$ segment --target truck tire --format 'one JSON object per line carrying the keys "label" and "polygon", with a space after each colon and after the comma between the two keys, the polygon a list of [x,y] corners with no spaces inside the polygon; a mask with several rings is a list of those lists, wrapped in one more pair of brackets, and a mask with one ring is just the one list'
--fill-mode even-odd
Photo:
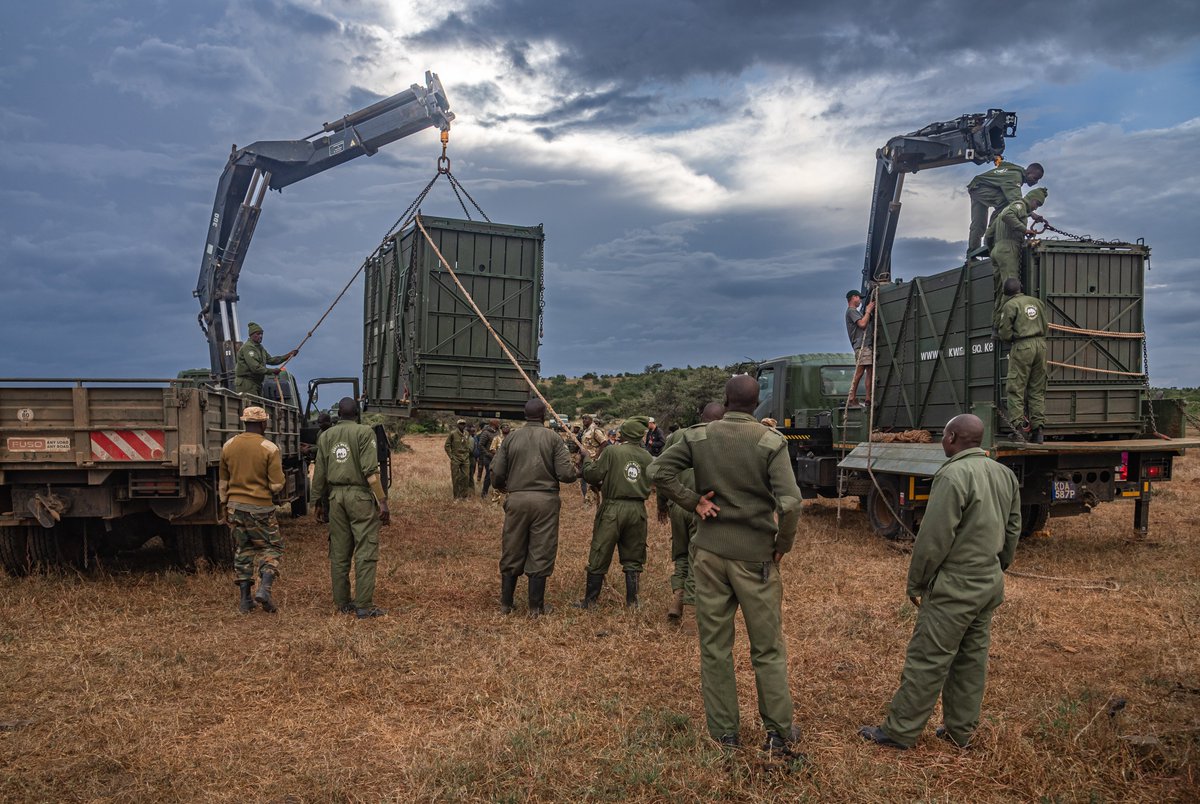
{"label": "truck tire", "polygon": [[900,538],[902,531],[901,521],[898,516],[900,509],[898,480],[893,476],[876,474],[877,487],[873,484],[866,497],[866,510],[873,534],[889,540],[896,540]]}
{"label": "truck tire", "polygon": [[1049,506],[1044,504],[1038,505],[1021,506],[1022,522],[1020,536],[1023,539],[1045,528],[1049,514]]}
{"label": "truck tire", "polygon": [[205,536],[209,554],[214,565],[225,568],[232,567],[234,562],[235,550],[231,531],[227,526],[221,524],[204,526]]}
{"label": "truck tire", "polygon": [[28,533],[29,528],[25,526],[0,528],[0,563],[7,574],[13,577],[23,577],[29,573],[31,563],[27,547]]}
{"label": "truck tire", "polygon": [[27,544],[31,570],[44,572],[59,568],[63,562],[59,550],[57,534],[58,527],[48,529],[35,524],[27,529]]}
{"label": "truck tire", "polygon": [[188,572],[193,572],[208,559],[208,551],[203,526],[193,525],[177,525],[172,528],[171,537],[176,557],[181,567]]}

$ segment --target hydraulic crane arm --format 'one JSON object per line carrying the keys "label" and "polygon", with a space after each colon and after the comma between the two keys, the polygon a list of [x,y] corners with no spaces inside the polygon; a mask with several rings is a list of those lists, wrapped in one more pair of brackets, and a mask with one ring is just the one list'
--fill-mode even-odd
{"label": "hydraulic crane arm", "polygon": [[889,279],[891,255],[901,204],[900,199],[905,174],[925,169],[967,163],[984,164],[1003,154],[1007,138],[1016,136],[1017,114],[990,108],[985,114],[968,114],[951,121],[934,123],[912,133],[895,137],[876,153],[877,161],[863,273],[862,290],[866,295],[874,284]]}
{"label": "hydraulic crane arm", "polygon": [[200,301],[199,324],[209,342],[212,371],[222,385],[232,388],[235,356],[240,343],[236,305],[239,274],[261,211],[262,200],[268,188],[278,190],[365,154],[374,155],[380,147],[433,126],[447,132],[454,117],[437,74],[426,72],[426,86],[417,85],[323,126],[320,130],[302,140],[260,141],[238,150],[235,145],[219,182],[209,226],[198,283],[193,295]]}

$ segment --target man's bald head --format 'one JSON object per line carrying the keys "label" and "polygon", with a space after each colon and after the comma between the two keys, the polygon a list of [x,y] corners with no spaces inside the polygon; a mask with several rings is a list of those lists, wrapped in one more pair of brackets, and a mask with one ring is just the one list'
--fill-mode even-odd
{"label": "man's bald head", "polygon": [[354,421],[358,419],[359,413],[359,406],[356,400],[350,397],[343,397],[338,404],[338,414],[339,420],[346,421]]}
{"label": "man's bald head", "polygon": [[743,374],[734,376],[725,385],[725,406],[727,410],[745,413],[753,413],[758,404],[759,392],[759,385],[756,378]]}
{"label": "man's bald head", "polygon": [[526,420],[531,421],[544,421],[546,413],[546,404],[536,397],[528,401],[524,407],[524,412]]}
{"label": "man's bald head", "polygon": [[719,420],[724,416],[725,410],[725,406],[718,402],[713,401],[704,406],[701,412],[700,417],[701,422],[707,423]]}
{"label": "man's bald head", "polygon": [[1011,277],[1006,279],[1003,286],[1003,293],[1007,296],[1014,296],[1021,293],[1023,289],[1020,280],[1015,277]]}
{"label": "man's bald head", "polygon": [[980,418],[972,414],[962,414],[955,417],[948,422],[944,429],[942,441],[943,451],[947,457],[952,457],[962,451],[981,446],[984,432],[984,425]]}

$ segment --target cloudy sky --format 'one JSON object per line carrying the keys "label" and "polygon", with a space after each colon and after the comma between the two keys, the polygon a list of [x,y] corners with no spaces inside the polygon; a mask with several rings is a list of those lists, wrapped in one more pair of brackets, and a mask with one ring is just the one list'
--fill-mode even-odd
{"label": "cloudy sky", "polygon": [[[325,122],[420,81],[427,68],[440,73],[457,118],[450,141],[455,173],[496,222],[546,225],[546,318],[542,373],[614,372],[844,349],[843,292],[859,282],[876,148],[892,136],[964,113],[1002,106],[1021,115],[1009,158],[1045,163],[1051,196],[1043,213],[1062,229],[1127,240],[1143,237],[1153,247],[1147,312],[1153,380],[1160,385],[1200,385],[1194,322],[1200,309],[1200,259],[1193,244],[1200,200],[1200,16],[1193,0],[1009,2],[998,9],[952,2],[807,2],[803,0],[619,0],[547,3],[528,0],[228,0],[46,1],[0,8],[0,289],[2,296],[0,376],[165,376],[208,361],[192,294],[215,190],[231,144],[304,137]],[[241,320],[265,324],[268,347],[280,353],[295,345],[433,172],[440,146],[432,129],[269,196],[241,278]],[[893,273],[906,277],[951,268],[962,253],[969,218],[965,185],[978,167],[967,165],[923,173],[908,181]],[[293,365],[301,377],[359,372],[361,290],[352,291]],[[424,207],[430,214],[455,214],[454,198],[443,185]]]}

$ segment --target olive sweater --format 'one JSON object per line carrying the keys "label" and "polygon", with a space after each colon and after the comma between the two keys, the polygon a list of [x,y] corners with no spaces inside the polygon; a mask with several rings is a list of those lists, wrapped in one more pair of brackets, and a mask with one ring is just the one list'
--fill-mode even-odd
{"label": "olive sweater", "polygon": [[[649,478],[661,491],[685,510],[693,511],[704,493],[715,492],[712,500],[720,509],[716,516],[699,520],[695,542],[697,547],[729,559],[747,561],[770,561],[775,552],[786,553],[792,548],[801,513],[801,494],[796,482],[785,439],[777,432],[765,427],[749,414],[729,411],[721,420],[686,430],[682,438],[663,452],[649,468]],[[694,468],[695,490],[686,488],[678,476],[688,468]]]}
{"label": "olive sweater", "polygon": [[219,496],[222,504],[237,503],[261,506],[270,506],[274,505],[272,495],[283,490],[285,483],[279,448],[264,436],[256,433],[244,432],[226,441],[222,449],[219,470]]}

